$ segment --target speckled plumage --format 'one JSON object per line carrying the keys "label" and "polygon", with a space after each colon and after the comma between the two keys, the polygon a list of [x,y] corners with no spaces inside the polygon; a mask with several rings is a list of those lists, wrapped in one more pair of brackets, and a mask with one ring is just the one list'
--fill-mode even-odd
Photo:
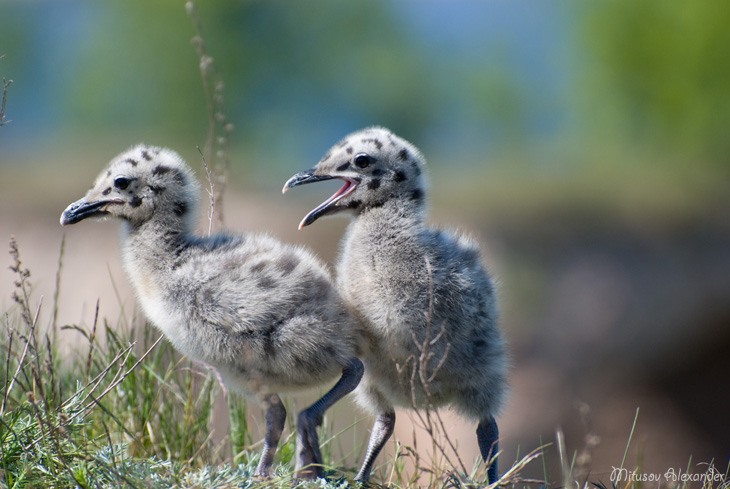
{"label": "speckled plumage", "polygon": [[[506,393],[506,362],[503,341],[499,330],[496,292],[492,281],[482,264],[478,245],[469,237],[452,231],[430,228],[426,222],[426,195],[425,160],[415,147],[386,129],[373,127],[349,135],[329,150],[315,167],[292,177],[285,186],[285,190],[297,185],[334,178],[342,179],[346,183],[337,194],[311,212],[302,221],[300,228],[310,224],[320,217],[344,211],[355,216],[343,240],[337,271],[339,288],[343,296],[354,308],[371,336],[371,354],[364,356],[365,374],[357,392],[359,402],[377,415],[368,454],[357,478],[367,480],[375,457],[392,432],[395,419],[394,406],[423,407],[428,403],[435,407],[448,405],[466,417],[479,423],[477,435],[485,461],[496,453],[497,427],[494,418],[503,404]],[[497,479],[496,461],[490,469],[490,482]],[[421,354],[425,343],[429,354]]]}
{"label": "speckled plumage", "polygon": [[215,367],[228,385],[244,393],[255,395],[267,409],[267,439],[257,475],[268,476],[286,413],[277,393],[316,386],[342,375],[341,380],[322,400],[300,414],[297,469],[303,478],[321,474],[321,467],[302,470],[306,465],[322,463],[315,431],[325,409],[355,387],[363,371],[358,358],[363,343],[361,327],[338,294],[324,265],[309,252],[301,248],[285,245],[270,237],[258,234],[240,235],[221,234],[206,238],[194,236],[199,186],[187,164],[172,150],[139,145],[113,159],[101,173],[84,198],[70,205],[61,216],[61,224],[72,224],[89,217],[115,217],[122,220],[121,250],[123,266],[145,315],[182,353]]}

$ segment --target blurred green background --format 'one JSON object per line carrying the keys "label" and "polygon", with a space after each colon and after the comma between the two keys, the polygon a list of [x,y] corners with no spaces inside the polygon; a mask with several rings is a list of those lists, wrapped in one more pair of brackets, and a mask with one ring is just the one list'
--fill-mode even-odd
{"label": "blurred green background", "polygon": [[[372,124],[387,126],[419,147],[430,161],[434,222],[473,231],[484,245],[485,261],[501,281],[505,332],[514,358],[513,395],[502,422],[506,461],[552,438],[557,425],[565,430],[569,447],[580,451],[586,433],[595,432],[602,440],[593,450],[592,473],[606,475],[620,463],[637,406],[641,411],[629,459],[655,473],[711,460],[724,469],[730,454],[730,359],[730,136],[730,3],[723,0],[575,1],[322,1],[304,2],[224,0],[197,5],[207,48],[224,83],[224,109],[233,126],[230,184],[225,197],[226,223],[230,228],[266,230],[283,239],[305,243],[332,263],[346,220],[329,220],[297,234],[298,219],[329,194],[317,186],[282,196],[277,194],[288,176],[312,166],[331,145],[350,131]],[[0,236],[16,235],[40,290],[52,290],[62,232],[56,221],[64,206],[80,197],[107,160],[138,141],[175,148],[199,171],[198,147],[206,143],[208,119],[193,37],[196,33],[181,1],[0,0],[0,76],[14,81],[7,91],[6,124],[0,128]],[[110,224],[68,229],[60,315],[67,322],[87,323],[98,295],[108,314],[116,314],[113,281],[125,291]],[[8,306],[13,277],[0,272],[1,305]]]}

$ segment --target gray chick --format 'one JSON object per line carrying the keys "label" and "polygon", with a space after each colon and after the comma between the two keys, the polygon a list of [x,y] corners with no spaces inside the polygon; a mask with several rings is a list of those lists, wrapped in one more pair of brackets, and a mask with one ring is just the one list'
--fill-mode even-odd
{"label": "gray chick", "polygon": [[[507,389],[506,376],[507,364],[502,337],[498,328],[498,312],[495,288],[481,261],[479,246],[469,237],[450,231],[431,228],[426,223],[426,198],[425,160],[413,145],[384,128],[372,127],[349,135],[329,150],[316,166],[292,177],[284,187],[284,191],[299,185],[336,178],[346,182],[336,194],[306,215],[299,229],[322,217],[344,211],[355,216],[343,240],[337,269],[339,290],[346,301],[351,304],[367,329],[372,342],[369,354],[364,357],[365,375],[356,393],[360,404],[376,414],[366,457],[356,479],[367,482],[376,457],[392,434],[395,422],[394,406],[423,407],[449,405],[465,417],[478,422],[477,437],[483,459],[488,463],[497,454],[498,429],[494,418],[503,404]],[[498,479],[495,459],[487,471],[490,484]]]}
{"label": "gray chick", "polygon": [[277,393],[313,387],[341,376],[333,388],[314,404],[299,414],[296,470],[300,479],[324,475],[316,429],[327,409],[357,386],[362,376],[363,366],[358,357],[364,344],[361,327],[335,289],[324,265],[310,253],[302,248],[285,245],[268,236],[255,234],[200,237],[195,235],[199,185],[188,165],[174,152],[168,149],[139,145],[115,157],[100,174],[86,196],[66,208],[60,219],[62,225],[74,224],[85,219],[114,217],[122,220],[121,245],[122,264],[145,315],[182,353],[215,367],[229,387],[258,398],[265,410],[266,430],[263,452],[255,474],[260,477],[269,477],[275,453],[286,419],[286,411]]}

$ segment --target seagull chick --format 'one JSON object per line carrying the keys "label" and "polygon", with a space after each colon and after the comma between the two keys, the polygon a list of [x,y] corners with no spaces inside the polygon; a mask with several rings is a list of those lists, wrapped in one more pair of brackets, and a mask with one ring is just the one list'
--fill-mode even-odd
{"label": "seagull chick", "polygon": [[426,195],[425,160],[413,145],[384,128],[372,127],[349,135],[329,150],[316,166],[292,177],[285,185],[284,191],[299,185],[331,179],[343,180],[344,184],[339,191],[304,217],[299,229],[325,216],[342,212],[355,216],[343,240],[338,265],[338,287],[343,297],[354,309],[366,328],[373,344],[364,359],[365,375],[357,391],[358,401],[376,415],[367,454],[356,479],[367,482],[375,459],[393,432],[395,421],[394,405],[418,408],[448,406],[477,423],[477,437],[482,457],[488,466],[489,483],[497,480],[498,429],[495,419],[504,401],[507,389],[504,344],[498,326],[498,311],[495,287],[481,261],[479,247],[471,238],[448,230],[434,229],[426,224]]}
{"label": "seagull chick", "polygon": [[240,235],[222,234],[204,238],[195,235],[199,185],[188,165],[172,150],[140,144],[114,158],[100,174],[86,196],[68,206],[61,216],[61,225],[74,224],[88,218],[116,218],[122,221],[121,244],[122,263],[144,313],[150,322],[160,329],[180,352],[214,367],[229,387],[258,398],[265,410],[266,432],[262,456],[254,475],[269,478],[275,452],[286,420],[286,410],[277,393],[313,387],[340,377],[335,386],[319,400],[299,414],[296,470],[300,479],[324,475],[316,430],[326,410],[357,386],[362,376],[363,366],[358,358],[363,343],[361,327],[337,292],[324,265],[310,253],[302,248],[285,245],[268,236],[255,234]]}

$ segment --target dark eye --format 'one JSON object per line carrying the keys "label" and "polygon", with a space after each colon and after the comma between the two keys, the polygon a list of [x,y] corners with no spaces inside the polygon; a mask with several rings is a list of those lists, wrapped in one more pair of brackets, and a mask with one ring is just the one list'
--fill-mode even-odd
{"label": "dark eye", "polygon": [[115,188],[122,190],[124,190],[128,187],[130,183],[130,179],[123,177],[119,176],[121,177],[116,177],[114,180],[114,184]]}
{"label": "dark eye", "polygon": [[373,161],[372,157],[364,153],[363,153],[356,155],[353,161],[355,165],[359,168],[365,168],[369,166],[372,162]]}

